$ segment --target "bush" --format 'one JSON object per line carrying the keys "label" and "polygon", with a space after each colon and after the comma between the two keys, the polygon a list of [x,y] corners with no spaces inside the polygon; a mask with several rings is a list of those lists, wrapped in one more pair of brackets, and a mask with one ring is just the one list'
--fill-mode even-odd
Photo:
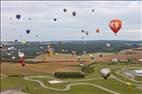
{"label": "bush", "polygon": [[55,77],[60,78],[85,78],[85,75],[79,72],[55,72],[54,76],[55,74]]}
{"label": "bush", "polygon": [[86,65],[82,66],[82,67],[81,71],[85,73],[87,75],[88,75],[94,72],[94,68],[92,67],[90,66],[92,65]]}

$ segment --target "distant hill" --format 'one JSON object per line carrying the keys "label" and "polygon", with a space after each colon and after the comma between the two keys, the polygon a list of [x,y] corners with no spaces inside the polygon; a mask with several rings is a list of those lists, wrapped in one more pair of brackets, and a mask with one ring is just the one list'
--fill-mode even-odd
{"label": "distant hill", "polygon": [[[9,47],[13,47],[17,49],[15,50],[1,50],[1,57],[7,59],[5,58],[10,58],[10,60],[12,56],[14,56],[18,57],[17,54],[18,50],[20,50],[24,52],[26,56],[25,58],[31,58],[43,53],[46,53],[47,49],[47,45],[49,45],[55,49],[55,52],[60,53],[71,53],[72,51],[76,51],[78,55],[79,54],[82,54],[84,50],[85,52],[86,50],[86,53],[103,52],[118,52],[122,50],[135,48],[142,47],[142,41],[108,41],[110,40],[106,41],[100,40],[101,41],[97,40],[99,41],[59,41],[43,42],[28,42],[25,44],[21,44],[20,42],[14,43],[16,42],[6,42],[8,43],[4,45],[2,49],[8,49]],[[109,43],[110,45],[110,47],[107,47],[106,44]],[[8,57],[7,53],[11,53],[10,57],[9,55]],[[64,51],[64,52],[62,51],[63,49]]]}

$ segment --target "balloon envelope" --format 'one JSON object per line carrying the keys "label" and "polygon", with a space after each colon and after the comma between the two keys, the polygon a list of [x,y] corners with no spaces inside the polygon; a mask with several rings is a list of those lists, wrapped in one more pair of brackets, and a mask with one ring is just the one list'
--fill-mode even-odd
{"label": "balloon envelope", "polygon": [[36,36],[37,37],[38,37],[37,33]]}
{"label": "balloon envelope", "polygon": [[13,56],[12,55],[12,59],[15,59],[17,57]]}
{"label": "balloon envelope", "polygon": [[92,12],[94,12],[94,9],[92,9]]}
{"label": "balloon envelope", "polygon": [[29,34],[30,32],[29,28],[27,31],[26,29],[26,33]]}
{"label": "balloon envelope", "polygon": [[20,14],[17,14],[16,17],[18,20],[22,17],[21,16]]}
{"label": "balloon envelope", "polygon": [[98,29],[96,29],[96,32],[99,33],[101,31]]}
{"label": "balloon envelope", "polygon": [[28,42],[26,40],[22,40],[21,42],[22,44],[26,44]]}
{"label": "balloon envelope", "polygon": [[57,18],[54,18],[54,21],[57,21]]}
{"label": "balloon envelope", "polygon": [[82,34],[84,31],[85,30],[81,30]]}
{"label": "balloon envelope", "polygon": [[63,9],[64,12],[68,11],[66,10],[68,9]]}
{"label": "balloon envelope", "polygon": [[106,46],[109,47],[110,47],[110,43],[107,43]]}
{"label": "balloon envelope", "polygon": [[18,56],[21,58],[25,57],[24,56],[24,53],[22,52],[18,52]]}
{"label": "balloon envelope", "polygon": [[15,40],[15,42],[18,42],[18,40]]}
{"label": "balloon envelope", "polygon": [[10,21],[11,20],[14,18],[10,17]]}
{"label": "balloon envelope", "polygon": [[73,11],[72,14],[74,16],[76,16],[76,11]]}
{"label": "balloon envelope", "polygon": [[109,24],[110,29],[116,34],[121,28],[122,26],[122,21],[118,19],[114,19],[110,21]]}
{"label": "balloon envelope", "polygon": [[105,80],[110,76],[111,70],[108,68],[103,68],[103,70],[102,68],[100,72],[101,74],[104,78]]}
{"label": "balloon envelope", "polygon": [[100,54],[99,57],[102,57],[102,54]]}

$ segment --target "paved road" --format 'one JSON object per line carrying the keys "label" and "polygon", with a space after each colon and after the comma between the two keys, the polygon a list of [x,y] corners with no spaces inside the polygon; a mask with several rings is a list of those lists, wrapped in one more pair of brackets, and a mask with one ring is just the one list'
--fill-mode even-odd
{"label": "paved road", "polygon": [[1,80],[7,78],[9,76],[2,74],[0,74],[0,78]]}
{"label": "paved road", "polygon": [[[46,78],[55,79],[47,76],[27,76],[29,77],[24,77],[25,80],[31,81],[39,83],[41,87],[51,89],[49,90],[60,91],[65,91],[70,90],[72,86],[81,85],[89,85],[95,87],[96,87],[103,90],[108,92],[112,94],[121,94],[119,93],[114,91],[98,85],[97,84],[85,83],[84,82],[84,81],[88,81],[102,79],[102,78],[87,79],[78,80],[72,81],[62,81],[66,83],[67,82],[77,82],[79,83],[75,83],[67,84],[64,89],[59,89],[46,86],[43,82],[39,80],[34,80],[30,78],[37,77]],[[122,83],[126,84],[127,82],[120,79],[113,75],[111,75],[111,79],[112,78]],[[138,84],[132,83],[132,85],[141,86],[141,84]],[[119,72],[116,73],[121,74]],[[114,67],[117,68],[119,67]]]}
{"label": "paved road", "polygon": [[[79,83],[71,83],[71,84],[68,84],[65,86],[65,88],[62,89],[52,88],[52,87],[50,87],[44,84],[42,81],[39,80],[33,80],[33,79],[31,79],[33,76],[30,77],[24,77],[25,80],[36,82],[39,83],[40,86],[44,88],[46,88],[51,90],[54,90],[54,91],[67,91],[71,89],[72,86],[76,86],[76,85],[89,85],[90,86],[96,87],[112,94],[120,94],[121,93],[115,92],[116,91],[111,90],[101,86],[100,86],[96,84],[91,84],[91,83],[81,83],[79,81],[81,81],[81,80],[78,80]],[[86,79],[86,80],[82,80],[82,81],[89,81],[89,80],[98,80],[98,79],[102,79],[102,78],[97,78],[96,79],[94,78],[94,79]],[[77,82],[77,81],[72,81],[72,82]],[[35,76],[34,77],[35,77]],[[40,76],[41,77],[41,76]],[[47,77],[46,77],[47,78]]]}
{"label": "paved road", "polygon": [[12,89],[6,89],[8,90],[1,91],[0,94],[26,94],[28,93],[24,93],[20,91]]}

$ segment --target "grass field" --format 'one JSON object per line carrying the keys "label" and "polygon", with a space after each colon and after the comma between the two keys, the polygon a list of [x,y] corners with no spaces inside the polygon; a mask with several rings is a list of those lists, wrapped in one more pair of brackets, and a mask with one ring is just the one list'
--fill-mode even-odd
{"label": "grass field", "polygon": [[[24,67],[22,67],[18,64],[4,63],[1,64],[1,74],[6,75],[5,78],[1,79],[1,90],[14,89],[20,89],[24,92],[26,92],[32,94],[142,94],[142,88],[136,88],[142,86],[142,78],[136,78],[135,80],[140,82],[137,82],[131,80],[131,79],[124,77],[118,73],[122,73],[123,69],[130,69],[134,68],[137,69],[142,68],[142,64],[120,64],[110,65],[107,63],[101,62],[96,64],[92,64],[91,67],[93,67],[94,71],[94,72],[81,79],[58,79],[53,76],[53,73],[57,71],[80,71],[79,62],[78,62],[76,57],[68,58],[72,56],[68,55],[61,55],[60,58],[53,59],[56,57],[50,57],[46,58],[47,60],[52,59],[49,61],[53,61],[54,62],[49,62],[33,64],[28,64]],[[108,80],[104,80],[100,74],[100,69],[105,67],[109,68],[112,70],[112,74]],[[63,83],[49,84],[51,83],[47,82],[53,80],[58,80],[63,81]],[[89,58],[86,57],[85,61],[89,60],[86,64],[90,64]],[[132,84],[131,87],[127,85],[127,82],[130,82]],[[42,87],[40,83],[40,81],[43,85]],[[62,62],[57,62],[59,61],[64,61]],[[42,58],[40,57],[35,57],[38,58]],[[70,61],[72,58],[72,62]]]}

